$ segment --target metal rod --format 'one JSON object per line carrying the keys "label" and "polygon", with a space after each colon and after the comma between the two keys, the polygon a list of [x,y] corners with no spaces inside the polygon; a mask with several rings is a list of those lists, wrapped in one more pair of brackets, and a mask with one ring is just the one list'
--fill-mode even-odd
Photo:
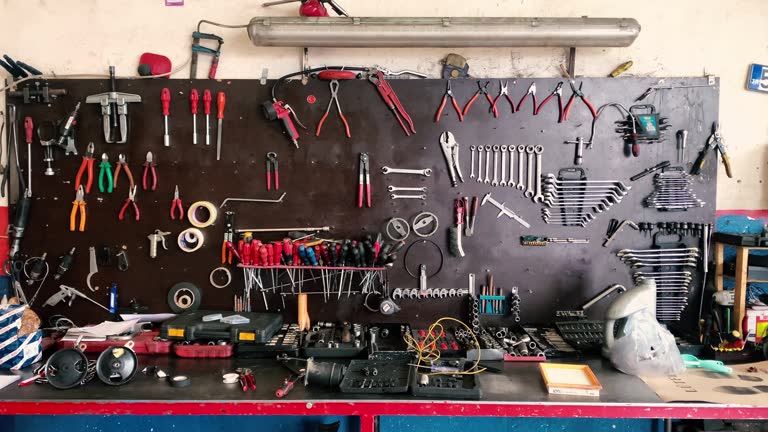
{"label": "metal rod", "polygon": [[287,192],[283,192],[281,196],[277,199],[263,199],[241,198],[227,198],[221,203],[220,208],[223,208],[229,201],[236,202],[249,202],[272,203],[282,203],[285,196]]}
{"label": "metal rod", "polygon": [[236,229],[235,232],[240,233],[250,232],[257,233],[280,232],[299,231],[319,231],[328,232],[332,229],[328,226],[322,227],[301,227],[279,228],[263,228],[241,229]]}

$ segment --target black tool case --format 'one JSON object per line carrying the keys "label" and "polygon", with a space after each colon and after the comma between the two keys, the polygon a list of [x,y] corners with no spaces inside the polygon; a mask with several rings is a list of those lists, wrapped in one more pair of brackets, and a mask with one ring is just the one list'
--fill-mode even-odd
{"label": "black tool case", "polygon": [[[165,339],[186,341],[209,340],[224,340],[230,343],[267,343],[280,328],[283,322],[282,315],[273,313],[218,311],[207,311],[200,310],[181,314],[163,323],[160,330],[160,336]],[[249,323],[243,324],[229,324],[218,321],[203,321],[203,317],[211,314],[220,314],[224,317],[238,315],[249,319]]]}

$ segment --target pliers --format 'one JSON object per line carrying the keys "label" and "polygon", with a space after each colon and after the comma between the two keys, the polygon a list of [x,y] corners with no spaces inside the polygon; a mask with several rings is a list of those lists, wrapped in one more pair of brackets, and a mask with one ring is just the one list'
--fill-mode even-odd
{"label": "pliers", "polygon": [[459,144],[455,139],[452,133],[448,131],[446,131],[441,134],[440,141],[441,146],[448,168],[451,182],[453,187],[457,187],[457,178],[462,182],[464,182],[463,176],[461,172],[459,161]]}
{"label": "pliers", "polygon": [[274,179],[275,190],[279,190],[279,169],[277,155],[275,152],[269,152],[266,156],[266,182],[267,190],[271,190],[272,183],[272,179]]}
{"label": "pliers", "polygon": [[148,175],[151,171],[152,179],[151,189],[152,191],[156,190],[157,184],[157,177],[153,155],[151,151],[149,151],[146,156],[146,160],[144,164],[143,163],[144,168],[142,180],[143,188],[145,190],[151,190],[148,187]]}
{"label": "pliers", "polygon": [[316,136],[319,137],[320,135],[322,126],[328,115],[334,102],[337,108],[338,114],[341,120],[344,125],[347,138],[351,138],[350,128],[347,121],[342,112],[338,99],[338,90],[340,85],[338,80],[332,79],[329,84],[331,94],[331,98],[328,105],[325,113],[318,124],[316,131]]}
{"label": "pliers", "polygon": [[80,221],[78,231],[82,232],[85,231],[86,219],[86,204],[84,200],[84,190],[82,186],[80,186],[77,191],[75,200],[72,203],[72,207],[70,217],[70,231],[75,231],[77,226],[76,222],[78,211],[79,210]]}
{"label": "pliers", "polygon": [[525,95],[519,100],[517,107],[517,111],[520,111],[524,103],[527,99],[530,94],[533,102],[533,110],[534,116],[537,111],[536,84],[535,82],[532,82],[529,87]]}
{"label": "pliers", "polygon": [[502,83],[500,80],[500,91],[498,95],[493,102],[493,106],[497,113],[498,113],[497,103],[501,97],[503,95],[510,104],[512,113],[516,112],[515,104],[511,98],[508,93],[508,80]]}
{"label": "pliers", "polygon": [[369,159],[368,153],[360,153],[359,158],[359,170],[358,193],[357,207],[362,209],[364,196],[366,197],[366,207],[371,208],[371,187],[370,182]]}
{"label": "pliers", "polygon": [[460,121],[463,121],[464,117],[460,108],[452,92],[451,80],[447,80],[446,89],[440,105],[436,113],[435,122],[439,122],[441,115],[446,104],[448,98],[450,97],[452,105],[458,116]]}
{"label": "pliers", "polygon": [[170,218],[176,221],[175,210],[178,209],[179,216],[179,220],[183,220],[184,216],[184,212],[182,204],[180,197],[178,185],[176,185],[173,198],[172,203],[170,210]]}
{"label": "pliers", "polygon": [[581,90],[583,86],[583,82],[581,82],[578,89],[577,89],[573,80],[571,80],[570,85],[573,92],[563,112],[563,120],[566,121],[568,120],[570,110],[572,107],[574,102],[577,97],[581,99],[591,112],[593,119],[597,117],[597,112],[595,108],[591,102],[587,99]]}
{"label": "pliers", "polygon": [[463,115],[466,116],[470,108],[476,100],[481,93],[485,95],[485,97],[488,102],[490,106],[490,111],[493,113],[494,117],[498,118],[498,111],[494,103],[494,99],[490,96],[487,90],[490,81],[486,81],[483,86],[479,80],[477,83],[478,89],[472,97],[465,106],[463,111]]}
{"label": "pliers", "polygon": [[140,211],[135,201],[135,196],[137,191],[137,187],[135,186],[129,189],[129,193],[127,198],[119,213],[119,220],[122,221],[129,206],[132,206],[134,211],[136,221],[140,221]]}
{"label": "pliers", "polygon": [[692,175],[696,175],[700,174],[702,168],[704,167],[709,150],[714,149],[716,153],[720,153],[727,177],[732,178],[732,173],[730,163],[720,129],[720,125],[718,122],[714,122],[712,126],[712,133],[708,139],[705,146],[698,155],[692,167],[691,172]]}
{"label": "pliers", "polygon": [[558,123],[561,123],[563,120],[563,113],[562,92],[563,82],[559,82],[553,92],[544,99],[534,110],[534,115],[538,115],[540,111],[549,101],[552,97],[557,96],[558,106]]}
{"label": "pliers", "polygon": [[100,168],[99,179],[99,190],[101,193],[105,193],[104,179],[106,174],[107,182],[106,189],[107,193],[112,193],[113,189],[113,178],[111,169],[111,165],[109,162],[109,158],[107,154],[103,153],[101,157],[102,161],[99,166]]}
{"label": "pliers", "polygon": [[80,188],[81,184],[82,177],[85,172],[87,167],[88,175],[88,179],[84,189],[86,194],[90,193],[90,191],[93,181],[93,171],[94,157],[93,157],[95,148],[93,142],[90,142],[88,146],[85,154],[82,158],[82,161],[77,173],[75,181],[75,189],[76,191]]}
{"label": "pliers", "polygon": [[118,159],[115,170],[113,176],[113,188],[117,188],[118,179],[121,169],[123,169],[129,181],[129,188],[131,188],[135,185],[133,176],[131,171],[127,163],[126,158],[124,154],[119,154]]}

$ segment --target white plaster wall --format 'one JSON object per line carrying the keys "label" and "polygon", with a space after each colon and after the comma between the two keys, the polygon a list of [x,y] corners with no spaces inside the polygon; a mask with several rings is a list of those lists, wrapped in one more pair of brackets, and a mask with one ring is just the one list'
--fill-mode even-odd
{"label": "white plaster wall", "polygon": [[[768,10],[766,0],[645,0],[641,2],[614,0],[366,0],[339,0],[352,16],[549,16],[634,17],[643,26],[640,36],[631,47],[616,49],[580,49],[577,61],[577,75],[604,76],[621,62],[631,59],[636,63],[629,73],[650,76],[699,76],[705,72],[721,76],[721,122],[735,172],[734,180],[727,179],[722,170],[718,187],[718,209],[768,209],[768,196],[763,185],[768,171],[768,96],[744,90],[748,65],[753,62],[768,63]],[[262,9],[260,1],[210,0],[187,0],[184,7],[165,7],[163,0],[1,0],[0,5],[0,52],[25,61],[47,73],[104,73],[108,64],[116,64],[119,75],[135,74],[139,54],[145,51],[166,54],[177,65],[189,58],[190,35],[200,18],[230,24],[245,24],[255,15],[293,15],[297,13],[297,4]],[[204,26],[202,30],[220,34],[225,40],[218,78],[258,78],[263,67],[269,67],[270,78],[300,69],[300,49],[258,48],[251,45],[244,30],[231,30]],[[473,76],[558,76],[558,63],[565,61],[563,49],[456,49],[469,60]],[[417,69],[436,77],[440,70],[439,60],[451,50],[433,49],[407,49],[355,50],[312,49],[310,61],[313,65],[332,64],[383,65],[393,68]],[[208,71],[207,59],[201,58],[199,77]],[[175,77],[186,78],[189,72],[186,67]]]}

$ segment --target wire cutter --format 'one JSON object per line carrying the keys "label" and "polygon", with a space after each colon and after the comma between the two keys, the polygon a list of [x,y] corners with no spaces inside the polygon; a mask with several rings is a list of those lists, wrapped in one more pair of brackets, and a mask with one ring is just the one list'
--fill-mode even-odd
{"label": "wire cutter", "polygon": [[464,108],[463,112],[463,116],[466,116],[470,108],[476,100],[480,94],[484,94],[486,99],[490,105],[490,111],[493,113],[494,117],[498,118],[498,111],[495,105],[494,100],[489,94],[487,90],[490,81],[486,81],[483,86],[479,80],[477,83],[478,89],[472,97],[467,103]]}
{"label": "wire cutter", "polygon": [[266,182],[267,190],[271,190],[272,180],[274,177],[274,182],[275,190],[279,190],[279,169],[277,155],[275,152],[269,152],[266,156]]}
{"label": "wire cutter", "polygon": [[722,161],[727,177],[732,178],[732,173],[730,163],[720,129],[720,125],[718,122],[714,122],[712,126],[712,133],[708,139],[706,144],[697,157],[692,167],[691,172],[692,175],[699,175],[706,162],[706,158],[710,150],[714,149],[717,154],[719,151]]}
{"label": "wire cutter", "polygon": [[338,80],[332,79],[329,84],[331,94],[331,98],[328,105],[325,113],[318,124],[316,131],[316,136],[319,137],[321,132],[322,125],[328,116],[332,106],[335,102],[338,112],[338,114],[345,128],[346,136],[351,139],[350,129],[348,123],[341,110],[338,98],[338,90],[340,85]]}
{"label": "wire cutter", "polygon": [[85,231],[86,219],[86,204],[84,198],[85,193],[83,188],[81,185],[77,190],[75,199],[72,203],[72,207],[70,215],[70,231],[75,231],[77,224],[76,222],[78,211],[79,210],[80,221],[78,231],[82,232]]}
{"label": "wire cutter", "polygon": [[563,82],[559,82],[553,92],[544,99],[534,110],[534,115],[538,115],[541,109],[555,96],[557,96],[558,106],[558,123],[561,123],[563,120],[563,111],[562,92]]}
{"label": "wire cutter", "polygon": [[529,87],[525,95],[519,100],[517,107],[517,111],[520,111],[524,103],[527,99],[530,94],[533,104],[533,110],[534,116],[537,111],[536,84],[535,82],[532,82]]}
{"label": "wire cutter", "polygon": [[170,210],[170,216],[172,220],[176,220],[175,210],[178,209],[179,216],[179,220],[183,220],[184,216],[184,212],[182,204],[180,197],[178,185],[176,185],[173,198],[172,203]]}
{"label": "wire cutter", "polygon": [[375,85],[377,90],[385,102],[385,103],[393,113],[407,136],[410,136],[411,132],[416,133],[413,122],[409,115],[405,110],[396,94],[384,77],[384,75],[381,70],[373,69],[368,72],[368,81]]}
{"label": "wire cutter", "polygon": [[88,175],[88,179],[84,189],[86,194],[90,193],[90,191],[93,181],[93,171],[94,157],[93,157],[95,148],[93,142],[90,142],[87,147],[86,154],[82,157],[82,161],[80,166],[76,175],[75,184],[75,189],[76,191],[80,188],[81,184],[82,177],[85,172],[87,167]]}
{"label": "wire cutter", "polygon": [[446,89],[440,105],[436,113],[435,122],[439,122],[441,115],[446,104],[448,98],[450,98],[452,104],[458,116],[460,121],[463,121],[463,115],[461,110],[453,94],[451,84],[451,80],[447,80]]}
{"label": "wire cutter", "polygon": [[123,220],[127,209],[128,209],[129,205],[133,207],[136,222],[140,220],[140,211],[135,201],[135,196],[137,191],[137,187],[135,186],[129,189],[129,193],[127,198],[119,213],[119,220]]}
{"label": "wire cutter", "polygon": [[577,97],[581,99],[591,112],[593,119],[597,117],[597,112],[593,105],[585,96],[581,90],[583,86],[583,82],[581,82],[578,89],[577,89],[573,80],[571,80],[570,85],[573,92],[568,102],[563,111],[563,120],[566,121],[568,120],[569,114],[574,102]]}
{"label": "wire cutter", "polygon": [[500,85],[500,91],[498,95],[493,102],[493,106],[497,113],[498,113],[497,103],[503,95],[509,103],[511,107],[511,112],[514,113],[516,112],[515,104],[511,98],[508,93],[508,81],[503,82],[499,81]]}
{"label": "wire cutter", "polygon": [[142,180],[143,188],[145,190],[151,190],[148,187],[148,175],[151,171],[152,179],[151,189],[152,191],[156,190],[157,184],[156,164],[154,163],[153,152],[149,151],[146,156],[146,160],[144,164],[143,163],[144,168]]}
{"label": "wire cutter", "polygon": [[129,188],[131,188],[135,185],[133,176],[131,171],[127,163],[126,158],[124,154],[119,154],[115,169],[113,176],[113,188],[117,188],[118,179],[121,169],[123,169],[129,181]]}
{"label": "wire cutter", "polygon": [[113,189],[113,178],[111,169],[111,165],[109,162],[109,158],[107,154],[103,153],[101,157],[102,161],[99,165],[100,169],[98,181],[99,181],[99,192],[104,193],[105,191],[104,178],[107,177],[107,182],[106,189],[107,193],[112,193]]}
{"label": "wire cutter", "polygon": [[462,182],[464,182],[463,176],[461,172],[459,161],[459,145],[451,132],[446,131],[441,134],[440,141],[441,146],[448,168],[452,185],[453,187],[457,187],[457,178]]}
{"label": "wire cutter", "polygon": [[369,159],[368,153],[360,153],[359,158],[359,168],[358,191],[358,196],[357,207],[362,209],[364,197],[365,195],[366,207],[371,208],[371,187],[370,182]]}

